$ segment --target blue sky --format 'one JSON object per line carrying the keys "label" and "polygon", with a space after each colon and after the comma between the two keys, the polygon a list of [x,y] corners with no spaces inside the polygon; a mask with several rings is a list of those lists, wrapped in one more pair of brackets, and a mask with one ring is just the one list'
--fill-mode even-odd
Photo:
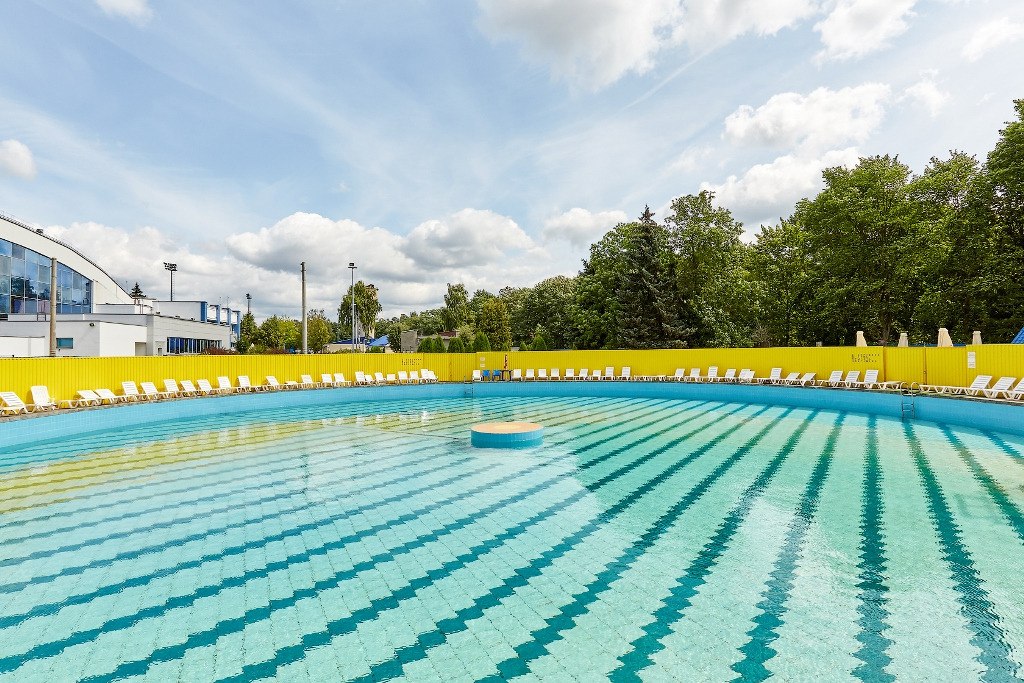
{"label": "blue sky", "polygon": [[1024,4],[1017,0],[460,0],[371,3],[349,0],[293,2],[173,2],[162,0],[16,0],[0,8],[0,209],[78,246],[119,278],[166,297],[163,261],[178,261],[177,294],[238,304],[251,291],[257,313],[298,315],[298,261],[307,260],[312,303],[334,311],[354,260],[361,276],[379,286],[386,313],[437,305],[447,282],[464,281],[470,289],[531,284],[550,275],[576,272],[588,244],[617,222],[638,215],[647,203],[660,215],[673,197],[707,188],[754,233],[759,225],[789,214],[795,201],[818,191],[821,169],[878,153],[893,153],[919,171],[930,157],[959,148],[983,157],[1012,113],[1012,98],[1024,96]]}

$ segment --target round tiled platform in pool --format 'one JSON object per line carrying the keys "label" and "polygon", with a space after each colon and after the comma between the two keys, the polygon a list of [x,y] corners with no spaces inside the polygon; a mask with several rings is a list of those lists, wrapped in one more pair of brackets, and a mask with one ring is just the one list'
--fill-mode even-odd
{"label": "round tiled platform in pool", "polygon": [[471,442],[473,446],[481,448],[520,448],[541,445],[543,437],[543,427],[539,424],[531,422],[493,422],[473,425],[471,429]]}

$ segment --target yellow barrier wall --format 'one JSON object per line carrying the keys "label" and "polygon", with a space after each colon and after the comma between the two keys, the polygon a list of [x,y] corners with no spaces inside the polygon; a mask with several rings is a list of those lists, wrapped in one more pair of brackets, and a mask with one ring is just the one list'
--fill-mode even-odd
{"label": "yellow barrier wall", "polygon": [[883,380],[967,386],[977,374],[1024,377],[1024,345],[987,345],[975,347],[933,348],[832,347],[749,349],[705,349],[622,351],[491,352],[478,354],[371,354],[196,356],[0,359],[0,390],[13,390],[28,402],[30,385],[46,384],[55,400],[73,398],[80,388],[108,387],[119,393],[121,380],[154,381],[161,389],[163,378],[215,380],[218,375],[228,375],[235,383],[238,375],[249,375],[254,384],[264,383],[267,375],[275,375],[280,382],[298,380],[301,374],[308,374],[318,381],[322,372],[343,372],[348,380],[354,380],[355,371],[393,373],[430,368],[441,381],[469,381],[474,369],[502,369],[508,359],[508,369],[557,368],[563,374],[570,367],[576,370],[612,367],[617,375],[627,365],[634,375],[672,375],[678,367],[687,371],[698,366],[705,375],[709,366],[718,365],[720,376],[729,368],[754,370],[757,376],[767,376],[773,367],[781,367],[784,375],[793,372],[815,372],[821,380],[834,370],[877,369]]}

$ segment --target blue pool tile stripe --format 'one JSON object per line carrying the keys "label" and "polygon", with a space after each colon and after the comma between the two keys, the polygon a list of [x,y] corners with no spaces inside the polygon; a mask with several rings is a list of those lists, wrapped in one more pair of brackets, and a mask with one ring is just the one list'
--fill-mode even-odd
{"label": "blue pool tile stripe", "polygon": [[1002,486],[998,483],[985,471],[969,448],[966,447],[962,441],[948,426],[944,426],[942,430],[944,435],[956,452],[958,456],[969,469],[973,477],[982,487],[999,509],[1009,525],[1017,535],[1020,540],[1024,543],[1024,515],[1021,511],[1011,500]]}
{"label": "blue pool tile stripe", "polygon": [[883,474],[879,459],[879,444],[877,419],[873,416],[868,419],[865,465],[861,510],[857,593],[858,633],[856,638],[860,646],[853,656],[862,662],[852,672],[860,681],[886,683],[896,678],[885,670],[892,660],[887,651],[893,642],[884,634],[889,627],[888,620],[889,587],[887,583],[888,562],[883,524],[884,504],[882,493]]}
{"label": "blue pool tile stripe", "polygon": [[610,679],[618,681],[640,679],[639,672],[653,663],[653,656],[665,648],[663,639],[672,632],[673,625],[682,619],[685,611],[706,581],[711,571],[727,550],[732,539],[751,510],[755,501],[762,495],[778,471],[795,448],[819,411],[815,411],[800,424],[787,438],[783,446],[745,490],[711,537],[687,568],[674,582],[662,604],[653,614],[654,620],[643,627],[643,635],[631,642],[628,651],[619,657],[619,666],[611,672]]}
{"label": "blue pool tile stripe", "polygon": [[741,681],[763,681],[773,675],[765,664],[779,653],[771,646],[778,637],[777,629],[783,625],[799,562],[807,536],[815,517],[823,488],[828,477],[845,417],[841,412],[837,417],[803,492],[795,514],[787,529],[783,544],[776,558],[760,600],[757,605],[758,613],[753,619],[754,626],[747,634],[750,640],[738,649],[745,657],[731,666]]}
{"label": "blue pool tile stripe", "polygon": [[[39,605],[27,614],[0,617],[0,626],[12,626],[28,618],[53,613],[70,604],[85,604],[103,596],[116,595],[129,588],[141,585],[157,578],[151,575],[135,578],[88,593],[45,605]],[[194,568],[205,562],[234,556],[264,545],[319,528],[371,507],[367,505],[314,523],[301,526],[243,546],[233,547],[175,566],[174,571],[182,571]],[[355,536],[346,538],[344,542],[353,542],[389,527],[421,516],[450,503],[529,475],[548,463],[541,463],[498,480],[421,507],[411,513],[375,526]],[[145,618],[152,618],[172,608],[184,607],[198,599],[211,596],[233,585],[240,585],[237,578],[226,583],[206,587],[200,592],[171,601],[160,607],[145,611]],[[25,653],[22,657],[30,659],[39,656],[50,656],[72,644],[87,641],[116,626],[108,623],[103,627],[75,637],[73,641],[59,641],[45,644],[32,653]],[[312,556],[324,554],[345,544],[332,544],[304,553],[293,554],[281,568],[295,562],[308,560]],[[117,628],[127,628],[142,618],[140,612],[133,616],[123,617],[117,621]],[[265,575],[267,569],[247,573],[242,583]],[[18,657],[0,660],[0,671],[15,664]],[[552,478],[535,487],[538,491],[551,485],[558,479]],[[414,490],[403,493],[403,498],[418,493]],[[592,432],[602,432],[604,428],[594,428]],[[435,489],[439,487],[438,483],[430,486]],[[518,498],[508,499],[504,504]],[[161,576],[169,574],[162,570]]]}
{"label": "blue pool tile stripe", "polygon": [[[742,446],[731,453],[709,474],[672,505],[617,557],[604,564],[604,570],[554,616],[545,620],[545,627],[530,634],[531,640],[514,648],[516,655],[497,664],[498,674],[480,680],[505,680],[528,672],[528,662],[545,655],[547,645],[560,638],[560,634],[574,625],[576,618],[587,611],[587,606],[609,587],[612,581],[636,561],[698,500],[755,445],[787,416],[793,409],[787,409],[761,429]],[[355,680],[361,682],[399,676],[405,664],[425,658],[428,650],[444,642],[448,636],[466,629],[470,621],[477,619],[530,580],[540,575],[544,569],[597,529],[584,528],[585,536],[573,540],[571,544],[564,542],[522,571],[511,577],[453,617],[438,623],[436,630],[421,633],[413,645],[399,648],[391,659],[371,667],[370,673]],[[600,516],[608,524],[654,490],[659,485],[731,436],[754,418],[768,411],[766,406],[738,424],[729,427],[637,488]]]}
{"label": "blue pool tile stripe", "polygon": [[[453,561],[444,564],[442,569],[432,570],[426,577],[409,583],[385,598],[373,601],[371,605],[348,616],[330,621],[325,629],[304,635],[299,644],[278,649],[271,658],[263,663],[245,666],[239,675],[223,679],[241,681],[271,676],[281,667],[304,658],[307,649],[325,644],[335,637],[353,631],[360,622],[374,618],[382,611],[396,607],[400,601],[411,597],[424,588],[465,566],[470,562],[524,532],[531,526],[554,514],[563,505],[559,502],[548,512],[535,515],[527,526],[522,526],[513,534],[506,533],[479,544]],[[539,575],[543,568],[553,562],[601,528],[602,524],[592,520],[544,552],[527,565],[516,570],[515,574],[489,593],[483,601],[500,600],[499,594],[510,593],[516,585],[525,584],[529,577]],[[620,513],[641,499],[648,490],[649,480],[619,501],[616,507]],[[439,629],[449,628],[445,624],[465,624],[463,619],[456,617],[438,624]],[[571,498],[581,500],[588,490],[583,489]],[[645,456],[641,456],[636,462],[646,461]],[[764,406],[757,414],[769,410]],[[409,657],[408,652],[403,652],[402,657]],[[740,426],[729,428],[730,433]],[[474,612],[482,607],[475,605]],[[643,443],[642,438],[636,445]]]}
{"label": "blue pool tile stripe", "polygon": [[971,643],[979,649],[978,662],[985,667],[982,678],[986,681],[1016,681],[1016,667],[1000,625],[1000,617],[996,613],[969,551],[963,543],[961,530],[955,520],[935,475],[911,424],[904,422],[903,431],[926,495],[930,517],[936,532],[943,558],[947,564],[962,610],[972,634]]}

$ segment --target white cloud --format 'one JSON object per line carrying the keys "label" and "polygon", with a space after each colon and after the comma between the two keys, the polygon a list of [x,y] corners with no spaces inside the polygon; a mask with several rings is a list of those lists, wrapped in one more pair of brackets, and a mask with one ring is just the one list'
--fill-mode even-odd
{"label": "white cloud", "polygon": [[0,141],[0,171],[13,176],[31,180],[36,176],[37,170],[32,152],[26,145],[19,141],[12,139]]}
{"label": "white cloud", "polygon": [[868,83],[858,86],[833,90],[821,87],[806,95],[790,92],[775,95],[757,109],[746,105],[740,107],[725,119],[725,138],[737,144],[783,147],[799,146],[815,149],[823,149],[851,141],[862,142],[879,126],[885,115],[885,106],[890,97],[890,86],[879,83]]}
{"label": "white cloud", "polygon": [[422,223],[405,236],[380,227],[367,228],[352,220],[333,220],[316,214],[296,213],[260,230],[228,235],[223,242],[189,244],[152,226],[130,230],[89,222],[45,228],[49,235],[73,245],[94,260],[127,289],[137,281],[147,294],[160,298],[168,297],[168,277],[161,264],[167,260],[178,265],[175,281],[175,298],[230,302],[240,307],[246,292],[253,294],[253,311],[260,318],[275,314],[299,316],[299,263],[306,261],[309,308],[323,308],[332,318],[350,279],[348,262],[357,263],[356,278],[378,285],[385,316],[440,305],[447,282],[464,282],[470,291],[482,288],[494,292],[504,286],[528,286],[554,274],[574,272],[574,259],[552,260],[510,218],[488,211],[465,209],[445,218]]}
{"label": "white cloud", "polygon": [[535,247],[534,243],[512,219],[489,211],[466,208],[446,218],[426,221],[415,227],[409,234],[401,248],[405,255],[420,265],[429,268],[465,268],[499,263]]}
{"label": "white cloud", "polygon": [[731,175],[721,184],[702,183],[701,189],[714,191],[718,204],[731,208],[735,214],[759,216],[771,220],[791,211],[795,202],[818,191],[823,185],[821,174],[824,169],[837,166],[851,167],[858,162],[857,148],[850,148],[828,151],[821,155],[805,156],[791,154],[778,157],[770,163],[756,165],[750,168],[741,176]]}
{"label": "white cloud", "polygon": [[543,236],[546,241],[564,240],[574,246],[585,247],[598,239],[616,225],[627,221],[627,216],[625,212],[616,210],[599,212],[593,212],[577,207],[544,221]]}
{"label": "white cloud", "polygon": [[118,16],[140,24],[147,22],[152,17],[152,10],[149,5],[147,0],[95,0],[97,5],[109,16]]}
{"label": "white cloud", "polygon": [[936,117],[951,97],[949,93],[940,89],[935,80],[934,74],[926,74],[924,78],[906,89],[900,99],[914,101],[927,109],[932,117]]}
{"label": "white cloud", "polygon": [[887,47],[890,40],[904,33],[908,27],[907,19],[913,15],[912,10],[918,0],[838,0],[829,15],[815,26],[821,37],[824,49],[818,56],[822,59],[842,60],[860,57]]}
{"label": "white cloud", "polygon": [[817,13],[821,0],[476,0],[481,12],[480,27],[493,39],[520,43],[526,59],[549,67],[555,77],[596,90],[611,84],[630,73],[642,74],[653,68],[658,53],[684,43],[697,50],[710,49],[726,43],[743,34],[771,35]]}
{"label": "white cloud", "polygon": [[530,61],[548,64],[556,77],[597,89],[614,82],[629,72],[643,73],[653,66],[655,53],[673,41],[672,34],[682,15],[678,0],[518,0],[477,0],[481,13],[480,24],[485,33],[497,40],[511,40],[522,45],[524,56]]}
{"label": "white cloud", "polygon": [[976,29],[962,50],[962,55],[971,62],[979,60],[987,53],[1004,45],[1024,38],[1024,24],[1004,19],[999,20],[984,24]]}

